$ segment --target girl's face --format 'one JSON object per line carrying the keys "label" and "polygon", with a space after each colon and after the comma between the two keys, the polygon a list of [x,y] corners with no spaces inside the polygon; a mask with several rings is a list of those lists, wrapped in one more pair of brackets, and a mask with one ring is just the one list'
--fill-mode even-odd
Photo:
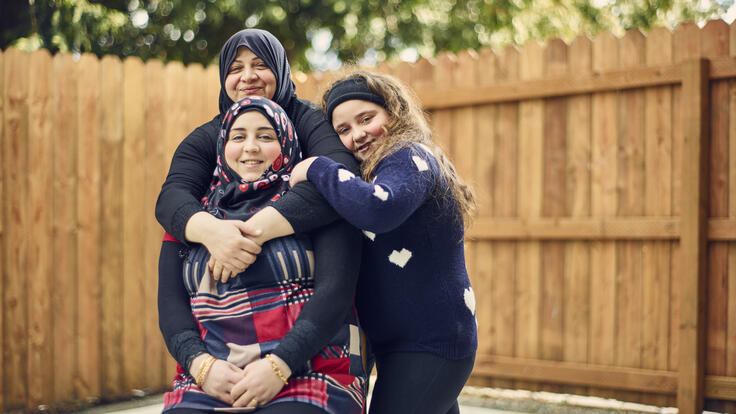
{"label": "girl's face", "polygon": [[227,164],[245,180],[251,182],[259,179],[278,157],[281,153],[281,147],[275,131],[272,125],[264,115],[258,111],[252,110],[239,115],[234,122],[229,133],[224,151]]}
{"label": "girl's face", "polygon": [[231,64],[225,79],[225,89],[228,96],[235,102],[242,98],[255,95],[271,99],[273,99],[276,89],[276,77],[261,58],[257,56],[249,49],[245,47],[239,47],[237,56]]}
{"label": "girl's face", "polygon": [[384,126],[389,120],[389,115],[383,107],[372,102],[361,100],[348,100],[336,106],[332,114],[332,125],[343,143],[359,161],[365,160],[375,148],[377,143],[384,135]]}

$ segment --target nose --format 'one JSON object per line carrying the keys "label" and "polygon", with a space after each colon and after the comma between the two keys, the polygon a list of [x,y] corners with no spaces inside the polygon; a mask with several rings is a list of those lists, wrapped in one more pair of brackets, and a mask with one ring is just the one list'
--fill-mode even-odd
{"label": "nose", "polygon": [[251,68],[246,66],[242,71],[241,74],[241,80],[246,81],[256,78],[256,71]]}
{"label": "nose", "polygon": [[355,127],[352,131],[352,138],[353,142],[358,143],[360,143],[366,136],[366,135],[365,131],[361,128]]}
{"label": "nose", "polygon": [[250,138],[245,140],[243,147],[243,151],[246,152],[257,152],[261,149],[258,145],[257,140],[252,138]]}

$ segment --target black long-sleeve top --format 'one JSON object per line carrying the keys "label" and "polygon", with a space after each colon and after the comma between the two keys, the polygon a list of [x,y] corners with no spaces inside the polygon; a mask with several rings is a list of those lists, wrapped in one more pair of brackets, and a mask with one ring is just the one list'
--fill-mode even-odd
{"label": "black long-sleeve top", "polygon": [[[339,221],[312,232],[315,257],[315,293],[303,310],[295,324],[274,352],[292,368],[300,366],[315,354],[335,333],[352,303],[360,264],[361,239],[356,229],[344,222]],[[178,147],[173,157],[169,172],[156,204],[156,217],[167,232],[184,243],[184,229],[191,216],[202,209],[200,200],[208,189],[216,163],[216,143],[221,119],[219,115],[189,134]],[[159,324],[168,349],[185,370],[197,354],[206,351],[190,308],[187,293],[183,285],[180,251],[184,246],[173,242],[163,242],[159,265]],[[342,144],[322,114],[305,101],[294,99],[285,108],[295,127],[304,156],[323,155],[343,164],[357,173],[358,165],[352,155]],[[337,214],[310,183],[301,183],[285,194],[274,206],[297,232],[307,232],[337,220]]]}

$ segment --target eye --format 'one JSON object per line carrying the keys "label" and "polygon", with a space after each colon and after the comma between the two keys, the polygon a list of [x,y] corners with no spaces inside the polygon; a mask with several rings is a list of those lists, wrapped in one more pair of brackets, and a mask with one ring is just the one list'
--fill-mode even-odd
{"label": "eye", "polygon": [[234,73],[239,71],[243,68],[242,67],[241,65],[234,65],[229,68],[228,73]]}
{"label": "eye", "polygon": [[371,121],[373,117],[372,115],[366,115],[361,118],[361,123],[365,124]]}
{"label": "eye", "polygon": [[258,62],[256,62],[254,66],[257,68],[262,69],[266,69],[268,68],[266,64],[264,62],[260,61]]}
{"label": "eye", "polygon": [[346,134],[349,130],[349,128],[338,128],[336,131],[339,136]]}
{"label": "eye", "polygon": [[263,134],[258,136],[259,139],[265,141],[271,141],[276,140],[276,137],[272,135],[268,134]]}
{"label": "eye", "polygon": [[231,136],[229,140],[231,141],[238,142],[243,141],[245,138],[245,136],[240,134],[235,135]]}

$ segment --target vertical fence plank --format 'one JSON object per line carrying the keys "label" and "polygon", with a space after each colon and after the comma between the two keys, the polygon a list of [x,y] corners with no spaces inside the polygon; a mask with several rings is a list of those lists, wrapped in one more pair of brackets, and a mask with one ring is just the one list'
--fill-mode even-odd
{"label": "vertical fence plank", "polygon": [[[123,213],[122,232],[123,277],[122,282],[122,326],[123,390],[140,389],[145,387],[144,371],[140,368],[144,366],[144,325],[140,322],[147,320],[146,315],[147,307],[144,301],[144,289],[154,287],[153,279],[145,276],[143,262],[145,244],[140,242],[144,229],[144,219],[143,190],[145,182],[144,146],[145,142],[144,107],[144,89],[140,87],[127,87],[123,89],[122,101],[123,105],[122,180],[122,209]],[[126,85],[144,85],[144,67],[141,59],[130,57],[123,62],[123,78]],[[196,106],[197,99],[187,101]],[[192,83],[188,89],[193,88]]]}
{"label": "vertical fence plank", "polygon": [[[152,60],[145,64],[145,151],[144,157],[146,190],[144,201],[147,210],[152,212],[145,215],[146,224],[144,233],[146,247],[144,251],[146,279],[143,281],[146,300],[145,325],[145,366],[152,367],[144,372],[146,384],[163,385],[167,380],[162,369],[165,353],[158,325],[157,296],[158,276],[158,259],[161,246],[163,231],[152,213],[159,193],[160,186],[165,179],[171,156],[165,153],[165,124],[161,121],[166,119],[164,101],[165,90],[164,86],[163,65],[160,61]],[[214,104],[209,101],[210,113]]]}
{"label": "vertical fence plank", "polygon": [[[728,249],[728,314],[727,363],[726,376],[736,377],[736,243],[730,242]],[[728,148],[729,152],[728,159],[729,170],[728,175],[728,202],[730,219],[736,219],[736,82],[731,80],[729,87],[729,131]],[[736,56],[736,24],[732,23],[729,28],[729,56]],[[736,411],[736,404],[730,403],[729,411]]]}
{"label": "vertical fence plank", "polygon": [[[584,241],[567,242],[565,250],[564,293],[564,336],[563,357],[565,361],[572,362],[585,363],[589,362],[590,310],[590,281],[593,277],[590,267],[590,244]],[[571,96],[568,101],[567,120],[567,165],[568,171],[566,187],[567,191],[566,212],[570,217],[590,217],[590,205],[591,126],[591,95]],[[589,38],[581,36],[576,38],[570,46],[568,59],[570,72],[585,76],[592,72],[592,43]],[[570,388],[569,392],[583,394],[587,393],[587,387]]]}
{"label": "vertical fence plank", "polygon": [[[672,86],[656,87],[645,90],[645,154],[644,215],[649,216],[672,216]],[[670,308],[669,303],[671,273],[671,241],[653,241],[643,243],[643,286],[642,293],[643,299],[642,328],[642,368],[668,370],[668,356]],[[672,34],[667,28],[656,28],[648,33],[646,41],[646,63],[651,66],[671,64],[672,60]],[[647,399],[648,403],[660,406],[674,406],[675,400],[666,396],[655,396]]]}
{"label": "vertical fence plank", "polygon": [[[448,155],[454,161],[454,154],[452,130],[453,120],[453,110],[449,109],[438,109],[433,112],[431,119],[431,126],[434,133],[435,140]],[[433,80],[436,85],[452,85],[453,79],[453,74],[456,67],[456,59],[453,54],[446,52],[440,54],[435,61],[433,76]]]}
{"label": "vertical fence plank", "polygon": [[[640,90],[626,90],[619,93],[619,143],[617,177],[619,198],[617,216],[642,216],[644,212],[644,91]],[[616,310],[617,315],[616,350],[616,365],[636,368],[641,367],[642,269],[642,241],[623,241],[618,243],[616,279],[617,283]],[[637,29],[631,29],[620,41],[620,58],[619,67],[623,69],[638,67],[645,63],[645,40],[642,33]],[[620,392],[619,399],[640,402],[641,392]]]}
{"label": "vertical fence plank", "polygon": [[[28,150],[28,185],[29,197],[27,207],[30,214],[29,243],[27,247],[28,258],[26,273],[28,277],[27,305],[28,323],[28,357],[26,369],[28,370],[28,406],[38,406],[51,400],[53,376],[52,345],[50,316],[52,260],[53,242],[52,234],[53,188],[53,172],[55,155],[52,150],[53,146],[52,126],[53,118],[51,100],[51,76],[52,60],[48,51],[43,49],[31,54],[29,69]],[[51,370],[50,375],[40,374]]]}
{"label": "vertical fence plank", "polygon": [[[52,150],[52,128],[53,118],[51,100],[51,76],[52,60],[48,51],[43,49],[31,54],[29,72],[29,121],[28,132],[28,189],[30,193],[27,207],[30,211],[31,225],[29,231],[28,257],[34,259],[27,262],[28,288],[27,310],[29,326],[28,335],[28,405],[36,407],[51,400],[53,377],[52,345],[50,316],[53,249],[52,224],[53,198],[53,172],[55,155]],[[38,375],[51,370],[50,375]]]}
{"label": "vertical fence plank", "polygon": [[123,79],[122,62],[115,57],[107,56],[101,60],[102,77],[100,99],[102,116],[101,137],[101,192],[102,202],[101,245],[101,264],[100,275],[102,300],[101,327],[102,394],[108,397],[121,395],[123,391],[123,354],[122,343],[123,305],[122,299],[123,285],[123,242],[122,238],[123,226],[122,190],[123,180],[123,107],[121,99],[123,95]]}
{"label": "vertical fence plank", "polygon": [[706,311],[705,299],[707,284],[707,248],[706,231],[708,207],[709,139],[708,112],[709,108],[708,79],[709,65],[707,60],[700,59],[683,64],[682,111],[683,145],[682,178],[681,261],[681,289],[680,318],[678,398],[678,409],[681,414],[690,414],[701,413],[703,406],[703,382],[705,357]]}
{"label": "vertical fence plank", "polygon": [[[614,217],[617,209],[617,193],[616,189],[618,133],[617,118],[617,94],[613,92],[595,93],[592,98],[591,189],[591,213],[593,217]],[[591,277],[591,312],[590,363],[602,365],[613,365],[615,345],[616,286],[615,282],[616,270],[616,243],[611,241],[591,241],[591,274],[596,276]],[[617,39],[608,33],[597,35],[593,42],[593,71],[609,71],[617,68],[619,57]],[[614,396],[610,392],[599,390],[594,393],[603,396]]]}
{"label": "vertical fence plank", "polygon": [[77,217],[79,228],[77,243],[78,283],[77,289],[78,309],[76,317],[78,330],[76,355],[77,365],[75,383],[76,397],[93,401],[101,395],[102,364],[101,357],[101,261],[101,230],[100,223],[102,215],[101,172],[101,108],[97,105],[101,94],[101,64],[94,55],[85,54],[80,58],[77,82],[78,99],[77,122],[78,126],[77,145]]}
{"label": "vertical fence plank", "polygon": [[[5,199],[4,195],[5,187],[5,170],[0,166],[0,292],[4,292],[4,282],[8,276],[6,272],[5,248],[7,240],[7,231],[8,225],[5,221]],[[4,156],[6,143],[10,138],[4,132],[5,96],[6,96],[5,81],[5,54],[0,49],[0,161],[5,162]],[[0,363],[4,363],[4,339],[6,331],[4,329],[4,295],[0,293],[0,329],[3,333],[0,337]],[[0,374],[0,411],[4,411],[4,396],[5,392],[4,379],[4,375]]]}
{"label": "vertical fence plank", "polygon": [[53,61],[54,75],[53,91],[54,123],[53,130],[54,138],[49,141],[53,144],[54,161],[53,210],[53,275],[51,312],[53,351],[53,377],[54,401],[65,401],[74,395],[74,382],[69,380],[76,375],[75,357],[75,344],[78,337],[76,328],[77,298],[77,213],[76,209],[77,179],[76,163],[77,163],[78,110],[77,93],[77,65],[70,54],[57,54]]}
{"label": "vertical fence plank", "polygon": [[[499,277],[507,277],[507,275],[502,276],[497,273],[493,263],[494,246],[492,242],[483,240],[475,240],[474,267],[472,274],[472,282],[476,297],[479,345],[478,355],[500,355],[494,345],[494,338],[498,333],[497,321],[501,310],[493,300],[495,280]],[[492,193],[494,188],[495,154],[495,139],[494,134],[497,109],[496,105],[483,105],[476,108],[475,127],[475,134],[474,187],[478,208],[477,217],[493,217]],[[491,50],[487,48],[481,50],[478,57],[477,66],[485,70],[476,72],[474,81],[479,85],[489,85],[494,82],[495,72],[495,56]],[[494,385],[492,381],[486,385]]]}
{"label": "vertical fence plank", "polygon": [[[476,117],[475,108],[471,107],[466,107],[453,110],[451,130],[454,150],[453,163],[459,176],[466,183],[471,185],[475,183],[474,169],[475,165],[476,147],[475,137],[477,133],[475,122]],[[456,61],[456,68],[453,72],[452,85],[459,87],[476,86],[476,75],[478,58],[476,53],[472,51],[464,51],[458,54]],[[473,276],[476,268],[475,241],[465,240],[465,256],[467,268],[472,282],[474,280]]]}
{"label": "vertical fence plank", "polygon": [[207,91],[208,81],[204,68],[199,64],[192,64],[186,67],[186,84],[189,86],[185,89],[187,102],[190,104],[189,109],[190,116],[188,120],[190,124],[198,126],[212,119],[215,113],[213,110],[218,107],[208,100],[201,97],[207,96]]}
{"label": "vertical fence plank", "polygon": [[[541,215],[545,217],[562,217],[566,215],[565,206],[566,197],[567,113],[568,109],[566,97],[548,99],[544,100],[543,126],[544,136],[542,161],[543,167],[542,200]],[[546,241],[541,244],[541,290],[540,337],[541,347],[539,356],[546,360],[562,361],[563,357],[563,347],[564,295],[565,243],[561,241]],[[560,39],[553,39],[544,48],[544,76],[548,78],[561,77],[568,73],[568,46]],[[560,392],[563,388],[553,385],[543,385],[546,391]]]}
{"label": "vertical fence plank", "polygon": [[[708,256],[707,319],[706,359],[705,374],[726,376],[726,368],[728,293],[728,246],[727,242],[713,242],[708,244]],[[728,143],[729,87],[727,79],[710,82],[710,177],[708,198],[710,202],[709,217],[720,218],[728,217]],[[700,32],[702,57],[713,58],[728,55],[729,28],[725,21],[710,21]],[[724,411],[723,404],[706,404],[707,409]]]}
{"label": "vertical fence plank", "polygon": [[[183,64],[177,62],[173,62],[166,65],[164,69],[164,87],[165,91],[164,95],[165,99],[163,107],[166,108],[163,119],[165,127],[166,158],[170,160],[175,149],[186,136],[193,129],[187,117],[187,113],[186,91],[180,86],[186,82],[186,75]],[[174,377],[176,364],[174,360],[167,355],[162,359],[163,367],[163,378],[170,378]]]}
{"label": "vertical fence plank", "polygon": [[5,248],[5,265],[6,277],[3,293],[4,322],[3,333],[5,339],[2,366],[4,389],[4,410],[18,409],[25,407],[27,400],[28,373],[26,367],[28,354],[26,294],[27,288],[27,262],[28,234],[31,218],[25,204],[30,194],[27,185],[28,129],[28,93],[29,75],[28,71],[29,55],[14,48],[8,48],[4,55],[7,61],[4,74],[5,94],[4,134],[9,138],[5,141],[3,167],[6,187],[14,189],[14,196],[4,200],[5,220],[8,224]]}
{"label": "vertical fence plank", "polygon": [[[684,137],[682,125],[685,107],[682,103],[682,87],[674,87],[673,92],[673,125],[677,126],[673,132],[673,147],[672,212],[673,216],[682,216],[682,170]],[[671,289],[672,314],[670,328],[670,370],[678,371],[680,358],[680,306],[683,294],[680,284],[682,274],[681,241],[673,245],[671,265],[673,275]],[[673,61],[678,64],[692,58],[700,56],[700,37],[699,28],[693,23],[683,23],[676,28],[673,34],[673,44],[677,45],[673,51]]]}
{"label": "vertical fence plank", "polygon": [[[494,160],[494,178],[495,182],[492,199],[494,216],[512,218],[518,215],[517,199],[518,187],[517,177],[519,142],[519,108],[516,102],[499,103],[493,139],[496,150]],[[493,345],[498,356],[514,356],[516,352],[516,329],[518,316],[515,289],[518,276],[516,264],[518,247],[515,241],[498,241],[494,246],[492,261],[495,275],[492,298],[495,308],[499,310],[495,313]],[[518,49],[509,45],[500,53],[495,69],[497,81],[513,81],[518,79],[520,60]],[[504,380],[498,380],[495,385],[501,387],[513,387],[515,382]]]}
{"label": "vertical fence plank", "polygon": [[[517,193],[518,214],[521,219],[537,218],[541,216],[542,199],[544,102],[540,99],[519,102],[519,124],[517,172],[518,176],[518,188],[524,190]],[[541,267],[541,247],[539,241],[520,241],[518,245],[516,289],[516,355],[525,358],[536,358],[540,357]],[[543,49],[537,42],[528,42],[521,50],[519,73],[520,80],[528,80],[542,78],[544,68]],[[534,389],[537,385],[520,383],[519,388]]]}

